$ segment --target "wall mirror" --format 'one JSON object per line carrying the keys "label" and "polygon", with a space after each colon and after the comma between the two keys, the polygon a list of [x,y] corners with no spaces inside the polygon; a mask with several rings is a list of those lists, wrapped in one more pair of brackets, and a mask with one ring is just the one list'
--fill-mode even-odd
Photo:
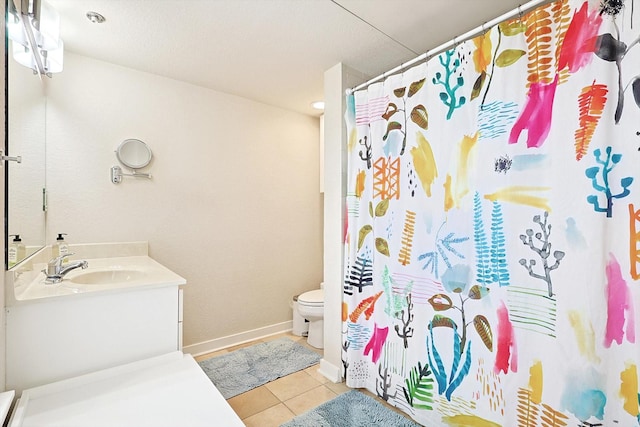
{"label": "wall mirror", "polygon": [[[14,235],[19,235],[24,249],[17,252],[21,257],[14,262],[19,262],[41,248],[46,244],[45,183],[45,109],[46,105],[45,82],[32,70],[17,63],[11,55],[7,55],[7,92],[5,100],[7,107],[7,140],[6,153],[10,156],[21,156],[22,163],[7,162],[2,166],[6,169],[5,192],[6,196],[5,215],[5,268],[9,268],[8,261],[9,245],[14,244]],[[7,44],[11,48],[11,41]]]}
{"label": "wall mirror", "polygon": [[129,168],[134,170],[146,167],[150,162],[152,158],[152,152],[148,145],[142,141],[137,139],[126,139],[116,148],[116,155],[120,163]]}

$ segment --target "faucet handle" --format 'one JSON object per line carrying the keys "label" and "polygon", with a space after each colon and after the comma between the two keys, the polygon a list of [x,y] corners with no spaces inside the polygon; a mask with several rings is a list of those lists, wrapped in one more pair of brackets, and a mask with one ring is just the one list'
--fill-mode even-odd
{"label": "faucet handle", "polygon": [[61,265],[62,261],[67,257],[74,255],[74,253],[67,253],[51,259],[48,263],[49,266],[57,266]]}
{"label": "faucet handle", "polygon": [[75,254],[73,253],[67,253],[54,258],[50,259],[47,265],[47,269],[42,271],[48,276],[57,275],[62,266],[62,261],[67,257]]}

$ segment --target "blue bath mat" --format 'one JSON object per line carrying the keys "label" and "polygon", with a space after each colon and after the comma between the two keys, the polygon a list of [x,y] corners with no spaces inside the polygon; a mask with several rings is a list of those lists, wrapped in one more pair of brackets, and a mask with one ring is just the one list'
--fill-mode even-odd
{"label": "blue bath mat", "polygon": [[199,365],[224,397],[228,399],[279,378],[301,370],[318,363],[320,359],[319,354],[287,338],[283,338],[258,344],[236,350],[229,353],[201,361]]}
{"label": "blue bath mat", "polygon": [[374,399],[356,390],[351,390],[303,414],[280,426],[281,427],[368,427],[376,426],[413,427],[420,427],[416,423],[386,407]]}

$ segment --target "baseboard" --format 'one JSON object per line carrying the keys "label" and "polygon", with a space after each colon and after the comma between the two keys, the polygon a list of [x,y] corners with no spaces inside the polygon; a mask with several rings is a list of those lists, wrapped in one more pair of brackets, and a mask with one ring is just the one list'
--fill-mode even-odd
{"label": "baseboard", "polygon": [[183,353],[188,353],[195,357],[200,355],[222,350],[226,348],[278,334],[287,332],[292,330],[292,321],[288,321],[252,330],[207,341],[189,345],[183,347]]}
{"label": "baseboard", "polygon": [[341,367],[334,365],[323,358],[320,361],[320,366],[318,372],[327,378],[334,383],[338,383],[342,382],[342,371]]}

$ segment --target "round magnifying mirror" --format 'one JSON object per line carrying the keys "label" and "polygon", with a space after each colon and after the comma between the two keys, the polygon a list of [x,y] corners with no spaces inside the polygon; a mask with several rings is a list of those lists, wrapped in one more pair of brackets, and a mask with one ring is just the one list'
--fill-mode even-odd
{"label": "round magnifying mirror", "polygon": [[116,155],[119,161],[128,168],[135,169],[143,168],[149,164],[152,158],[152,152],[146,143],[137,139],[127,139],[120,144],[116,150]]}

